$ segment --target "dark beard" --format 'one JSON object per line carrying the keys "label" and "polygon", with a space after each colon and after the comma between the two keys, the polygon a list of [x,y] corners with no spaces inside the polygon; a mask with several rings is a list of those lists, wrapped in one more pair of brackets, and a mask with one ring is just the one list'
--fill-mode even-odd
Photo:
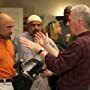
{"label": "dark beard", "polygon": [[40,32],[38,30],[34,30],[33,33],[33,35],[37,33],[38,32]]}
{"label": "dark beard", "polygon": [[4,37],[6,36],[1,36],[2,39],[6,40],[10,39],[11,41],[11,36],[10,35],[8,36]]}
{"label": "dark beard", "polygon": [[40,32],[38,30],[34,30],[32,33],[33,38],[37,32]]}

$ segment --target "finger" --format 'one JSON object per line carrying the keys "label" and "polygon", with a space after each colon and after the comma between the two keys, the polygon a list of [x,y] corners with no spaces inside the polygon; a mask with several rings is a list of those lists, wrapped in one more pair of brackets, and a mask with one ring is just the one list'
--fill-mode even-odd
{"label": "finger", "polygon": [[48,38],[48,33],[46,33],[46,37]]}

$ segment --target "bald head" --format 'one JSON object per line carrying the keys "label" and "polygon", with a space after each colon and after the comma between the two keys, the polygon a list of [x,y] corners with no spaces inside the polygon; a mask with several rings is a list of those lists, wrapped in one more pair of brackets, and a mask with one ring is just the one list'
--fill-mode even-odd
{"label": "bald head", "polygon": [[14,19],[12,17],[5,13],[1,12],[0,13],[0,25],[7,21],[7,22],[10,21],[14,22]]}
{"label": "bald head", "polygon": [[4,39],[8,39],[9,36],[10,38],[10,36],[13,32],[14,23],[14,19],[12,17],[5,13],[1,12],[0,13],[0,37]]}

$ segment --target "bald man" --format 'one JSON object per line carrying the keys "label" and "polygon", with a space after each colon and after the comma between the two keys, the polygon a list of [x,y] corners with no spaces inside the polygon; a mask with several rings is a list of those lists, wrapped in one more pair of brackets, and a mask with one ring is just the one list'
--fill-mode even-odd
{"label": "bald man", "polygon": [[15,71],[13,67],[14,63],[14,50],[13,45],[10,39],[10,37],[14,30],[14,21],[12,17],[5,13],[1,12],[0,13],[0,90],[13,90],[12,83],[11,84],[12,80],[12,79],[15,75]]}

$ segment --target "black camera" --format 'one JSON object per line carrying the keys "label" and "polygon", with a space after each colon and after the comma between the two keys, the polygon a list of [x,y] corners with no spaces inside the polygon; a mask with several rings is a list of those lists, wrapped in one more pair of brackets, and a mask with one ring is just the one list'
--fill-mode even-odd
{"label": "black camera", "polygon": [[21,60],[17,62],[14,66],[15,70],[16,69],[18,73],[13,79],[12,82],[14,89],[15,90],[30,90],[31,86],[33,82],[37,76],[42,70],[43,63],[41,63],[43,62],[36,59],[32,59],[30,60],[24,64],[24,67],[23,65],[23,61]]}

